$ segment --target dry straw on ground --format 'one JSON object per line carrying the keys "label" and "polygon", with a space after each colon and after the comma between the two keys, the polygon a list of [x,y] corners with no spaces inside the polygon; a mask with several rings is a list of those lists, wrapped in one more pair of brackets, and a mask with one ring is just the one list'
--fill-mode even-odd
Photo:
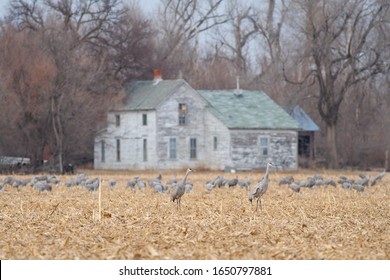
{"label": "dry straw on ground", "polygon": [[[133,193],[126,185],[127,180],[137,175],[146,181],[156,176],[154,172],[132,174],[90,171],[89,177],[100,176],[104,179],[101,192],[101,217],[99,221],[99,192],[92,193],[81,187],[67,188],[64,183],[70,176],[60,176],[61,185],[53,187],[52,193],[42,194],[30,187],[18,190],[8,186],[0,194],[1,211],[0,216],[0,259],[209,259],[390,259],[390,205],[389,201],[390,187],[390,176],[385,177],[381,182],[362,193],[337,187],[320,187],[313,189],[302,189],[298,195],[285,186],[278,186],[278,179],[290,174],[300,180],[314,174],[298,172],[289,174],[271,171],[269,188],[262,200],[263,210],[255,211],[255,204],[248,203],[248,192],[240,187],[215,189],[209,193],[205,189],[205,182],[218,176],[215,172],[194,172],[187,180],[194,183],[193,193],[185,193],[182,199],[181,211],[177,211],[175,203],[171,202],[168,194],[155,193],[149,188]],[[222,174],[229,178],[246,178],[251,175],[252,182],[261,178],[262,173]],[[118,183],[113,191],[107,187],[108,178],[115,178]],[[173,178],[173,173],[165,172],[163,176],[163,181]],[[322,175],[335,177],[339,174],[323,171]],[[352,173],[347,176],[357,177],[357,173]]]}

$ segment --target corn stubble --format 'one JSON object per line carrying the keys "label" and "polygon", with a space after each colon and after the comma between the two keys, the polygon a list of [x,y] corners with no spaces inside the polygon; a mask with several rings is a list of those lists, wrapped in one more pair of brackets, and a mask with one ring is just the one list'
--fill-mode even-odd
{"label": "corn stubble", "polygon": [[[170,194],[155,193],[149,186],[143,191],[132,192],[125,184],[131,176],[120,173],[98,174],[104,179],[99,199],[99,192],[92,193],[82,187],[67,188],[63,182],[50,193],[43,194],[29,187],[18,190],[8,186],[0,195],[2,209],[0,215],[0,259],[198,259],[390,259],[390,206],[389,202],[390,182],[386,177],[379,185],[368,188],[362,193],[337,187],[320,187],[313,189],[304,189],[298,194],[276,182],[287,173],[271,172],[269,190],[262,198],[263,210],[255,211],[255,204],[251,205],[248,200],[248,191],[237,186],[233,188],[226,187],[216,188],[209,192],[205,188],[205,182],[218,176],[216,172],[196,172],[187,179],[194,183],[193,191],[183,195],[180,211],[170,200]],[[108,178],[115,176],[118,185],[111,191],[107,184]],[[246,178],[248,173],[236,173],[223,176]],[[146,173],[139,176],[146,180],[154,178],[156,174]],[[251,173],[252,183],[261,178],[262,174]],[[162,177],[171,178],[174,174],[166,173]],[[61,176],[61,183],[71,176]],[[297,173],[291,173],[298,179]],[[338,176],[325,171],[329,175]]]}

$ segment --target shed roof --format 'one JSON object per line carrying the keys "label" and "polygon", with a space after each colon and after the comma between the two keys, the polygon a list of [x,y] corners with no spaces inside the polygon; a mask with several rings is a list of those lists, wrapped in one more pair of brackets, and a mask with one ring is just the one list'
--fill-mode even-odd
{"label": "shed roof", "polygon": [[125,88],[125,97],[124,102],[120,105],[115,107],[115,110],[153,110],[164,100],[178,88],[183,85],[188,85],[183,79],[179,79],[177,80],[160,80],[157,84],[154,80],[140,81],[135,81],[128,84]]}
{"label": "shed roof", "polygon": [[297,105],[291,109],[287,110],[288,113],[299,123],[302,130],[305,131],[318,131],[320,130],[316,123],[313,121],[301,107]]}
{"label": "shed roof", "polygon": [[199,92],[202,97],[208,101],[209,105],[208,109],[212,113],[229,128],[244,129],[289,129],[298,130],[300,127],[298,123],[281,107],[277,104],[267,95],[261,91],[254,91],[240,90],[240,94],[235,94],[237,90],[200,90]]}

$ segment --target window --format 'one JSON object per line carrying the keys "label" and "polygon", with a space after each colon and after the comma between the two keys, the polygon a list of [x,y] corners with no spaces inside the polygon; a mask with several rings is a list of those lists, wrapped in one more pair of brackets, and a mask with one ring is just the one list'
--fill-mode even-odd
{"label": "window", "polygon": [[119,114],[115,114],[115,121],[116,127],[119,127],[120,125],[120,115]]}
{"label": "window", "polygon": [[103,139],[101,142],[101,162],[105,162],[105,142]]}
{"label": "window", "polygon": [[177,158],[176,149],[176,138],[170,138],[169,141],[169,158],[171,159],[175,159]]}
{"label": "window", "polygon": [[119,163],[121,157],[120,152],[120,139],[116,139],[116,159]]}
{"label": "window", "polygon": [[147,161],[147,139],[143,139],[143,161]]}
{"label": "window", "polygon": [[179,103],[179,125],[184,125],[186,122],[187,109],[188,109],[186,104],[184,103]]}
{"label": "window", "polygon": [[269,139],[266,137],[260,137],[260,156],[268,156],[269,152],[268,154],[269,150],[268,152],[269,146],[268,148],[269,144]]}
{"label": "window", "polygon": [[196,138],[191,138],[190,141],[190,159],[196,159],[197,157],[197,143]]}
{"label": "window", "polygon": [[305,157],[308,158],[310,157],[310,136],[308,135],[300,135],[298,139],[298,152],[299,156]]}
{"label": "window", "polygon": [[142,125],[145,126],[147,125],[147,114],[142,114]]}
{"label": "window", "polygon": [[218,138],[215,136],[214,135],[213,142],[213,147],[214,151],[216,151],[218,147]]}

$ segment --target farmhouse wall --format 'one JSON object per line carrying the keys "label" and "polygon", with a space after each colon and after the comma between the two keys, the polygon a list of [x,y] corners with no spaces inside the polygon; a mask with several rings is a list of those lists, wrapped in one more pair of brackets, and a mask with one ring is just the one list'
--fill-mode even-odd
{"label": "farmhouse wall", "polygon": [[[226,167],[232,166],[232,162],[230,156],[230,131],[221,121],[217,119],[214,115],[207,111],[205,115],[205,143],[206,161],[205,166],[211,169],[222,170]],[[217,142],[216,149],[214,146],[214,137],[216,137]]]}
{"label": "farmhouse wall", "polygon": [[[206,102],[192,89],[187,86],[183,85],[164,102],[158,106],[156,112],[157,118],[156,122],[157,130],[157,156],[159,160],[156,168],[168,169],[181,168],[189,166],[194,167],[198,166],[203,163],[206,157],[205,148],[205,137],[204,119]],[[179,124],[179,106],[180,102],[186,104],[187,111],[186,118],[186,123],[182,125]],[[170,138],[176,138],[177,155],[176,159],[170,159],[169,152],[169,142]],[[190,159],[190,139],[195,137],[197,145],[197,155],[195,159]]]}
{"label": "farmhouse wall", "polygon": [[[267,162],[271,162],[275,164],[278,169],[291,170],[297,169],[297,131],[291,131],[259,130],[231,130],[231,155],[233,167],[239,169],[262,169],[266,167]],[[263,155],[260,145],[260,138],[267,138],[269,142],[267,155]]]}
{"label": "farmhouse wall", "polygon": [[[98,138],[95,144],[95,157],[94,164],[96,169],[136,169],[153,168],[157,165],[156,148],[156,115],[155,111],[147,110],[140,110],[142,111],[120,112],[110,112],[108,115],[108,122],[107,131]],[[105,140],[105,159],[103,163],[101,160],[101,141]],[[144,160],[143,147],[144,138],[147,140],[147,160]],[[116,143],[118,138],[120,141],[120,161],[117,160]],[[115,118],[118,113],[120,116],[120,124],[117,128]],[[147,125],[142,124],[143,113],[147,115]]]}

